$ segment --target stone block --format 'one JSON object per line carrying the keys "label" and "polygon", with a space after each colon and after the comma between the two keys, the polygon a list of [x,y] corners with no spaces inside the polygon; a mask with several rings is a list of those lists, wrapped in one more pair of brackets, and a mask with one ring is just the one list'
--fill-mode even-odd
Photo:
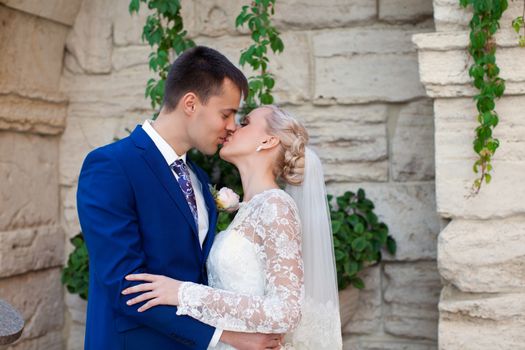
{"label": "stone block", "polygon": [[[468,71],[472,63],[468,56],[466,49],[469,43],[468,32],[437,32],[439,33],[418,34],[413,36],[413,41],[418,46],[420,76],[429,97],[448,97],[471,96],[477,95],[477,90],[471,86],[471,80],[468,75]],[[520,56],[522,51],[518,46],[516,33],[508,31],[503,31],[496,34],[496,42],[498,46],[497,63],[501,70],[500,74],[502,78],[506,80],[506,95],[525,94],[525,69],[516,58]]]}
{"label": "stone block", "polygon": [[0,232],[0,277],[11,276],[29,271],[58,266],[62,264],[64,252],[64,237],[63,232],[60,226],[41,226],[41,227],[21,229],[12,231]]}
{"label": "stone block", "polygon": [[388,334],[412,338],[419,338],[437,340],[438,309],[437,308],[441,286],[440,279],[435,262],[418,262],[407,264],[386,264],[384,269],[386,280],[384,294],[384,299],[386,303],[384,324],[385,330]]}
{"label": "stone block", "polygon": [[337,195],[350,191],[356,192],[358,188],[364,188],[367,197],[375,203],[375,212],[381,221],[387,224],[389,228],[389,234],[393,236],[397,243],[397,253],[393,257],[385,251],[382,258],[386,261],[405,261],[436,260],[437,236],[440,230],[440,219],[436,212],[435,204],[434,183],[408,184],[380,183],[340,183],[328,185],[328,192]]}
{"label": "stone block", "polygon": [[67,340],[66,347],[69,350],[84,350],[85,330],[85,325],[75,323],[71,323],[69,328],[69,332],[67,336]]}
{"label": "stone block", "polygon": [[[61,140],[60,167],[60,183],[63,185],[72,186],[76,183],[84,159],[89,152],[93,149],[112,142],[117,138],[121,138],[129,135],[126,130],[126,127],[134,128],[134,125],[128,125],[129,121],[122,118],[79,118],[69,117],[68,125]],[[65,209],[70,210],[71,209],[76,210],[75,204],[74,193],[70,193],[71,197]],[[148,117],[142,117],[144,120]]]}
{"label": "stone block", "polygon": [[311,145],[318,153],[322,160],[325,167],[326,181],[384,181],[388,178],[387,157],[386,114],[386,105],[375,105],[347,106],[318,106],[314,105],[292,106],[286,106],[285,109],[296,115],[298,119],[303,120],[309,132]]}
{"label": "stone block", "polygon": [[[62,212],[63,224],[66,242],[65,249],[65,256],[66,258],[74,248],[72,244],[70,244],[69,240],[81,231],[78,216],[76,204],[76,196],[77,188],[76,184],[71,186],[67,185],[63,185],[60,187],[60,191],[62,207]],[[70,176],[73,182],[77,180],[76,176],[81,171],[78,168],[77,173],[71,173]],[[72,165],[73,163],[69,164]]]}
{"label": "stone block", "polygon": [[432,30],[431,22],[426,22],[416,26],[373,26],[340,30],[328,31],[314,35],[312,39],[315,64],[315,84],[314,98],[317,103],[361,103],[373,101],[382,101],[397,102],[409,100],[423,96],[423,88],[419,80],[417,59],[415,53],[415,48],[411,41],[412,34],[424,32]]}
{"label": "stone block", "polygon": [[[140,7],[139,12],[132,15],[129,12],[129,5],[130,1],[126,0],[113,0],[114,12],[113,10],[111,18],[113,29],[113,41],[116,46],[141,45],[149,45],[141,40],[144,25],[148,16],[151,12],[144,3],[140,3]],[[182,9],[187,8],[186,4],[189,0],[182,0]],[[188,27],[188,23],[183,16],[185,29]]]}
{"label": "stone block", "polygon": [[33,98],[23,97],[18,94],[7,94],[5,95],[0,95],[0,129],[5,130],[11,130],[21,132],[28,132],[40,134],[48,134],[55,135],[60,133],[64,130],[66,117],[67,103],[65,99],[56,101],[47,101],[37,98]]}
{"label": "stone block", "polygon": [[439,268],[441,276],[460,290],[465,292],[488,293],[519,291],[525,291],[525,272],[523,268],[525,261],[525,217],[513,217],[505,219],[479,220],[468,220],[454,219],[439,235]]}
{"label": "stone block", "polygon": [[58,138],[11,132],[0,131],[0,176],[3,180],[0,185],[0,231],[9,231],[30,226],[52,225],[57,222],[59,211],[58,184],[57,180]]}
{"label": "stone block", "polygon": [[235,24],[236,17],[241,13],[242,6],[250,4],[241,0],[215,0],[211,1],[203,0],[183,0],[181,3],[181,12],[183,19],[185,28],[188,30],[188,34],[192,37],[203,35],[209,37],[214,37],[239,34],[239,32],[248,32],[247,27],[236,29]]}
{"label": "stone block", "polygon": [[[284,0],[276,3],[275,14],[272,18],[272,22],[284,33],[291,29],[303,29],[308,30],[326,28],[336,28],[348,26],[361,21],[373,20],[376,16],[376,4],[368,0],[355,0],[351,1],[339,0],[331,0],[320,3],[309,0]],[[184,22],[191,36],[201,35],[210,36],[234,35],[240,32],[244,33],[248,32],[246,27],[235,29],[235,19],[241,12],[242,6],[250,4],[243,1],[220,0],[208,1],[203,0],[191,1],[181,1]]]}
{"label": "stone block", "polygon": [[28,339],[22,337],[20,340],[9,346],[0,346],[0,350],[43,350],[41,349],[50,350],[61,350],[64,348],[62,332],[59,330],[55,331],[49,332],[42,336],[36,338],[32,338]]}
{"label": "stone block", "polygon": [[40,17],[66,25],[71,26],[74,22],[74,20],[80,8],[82,0],[53,0],[44,2],[36,0],[0,0],[0,2],[6,6],[31,14]]}
{"label": "stone block", "polygon": [[349,26],[357,22],[375,20],[377,11],[375,2],[367,0],[329,0],[321,3],[317,1],[307,0],[283,0],[276,3],[275,21],[274,21],[279,28],[288,29],[294,29],[296,28],[308,30],[322,28],[336,28]]}
{"label": "stone block", "polygon": [[[288,32],[281,35],[285,48],[282,54],[273,55],[270,51],[269,56],[270,63],[268,71],[275,75],[276,83],[273,92],[276,102],[280,104],[289,103],[296,103],[298,104],[310,99],[310,85],[311,81],[310,68],[310,60],[308,39],[306,33],[296,32]],[[241,37],[201,38],[194,39],[200,44],[211,47],[221,52],[233,63],[237,65],[239,61],[241,50],[248,48],[251,44],[251,39],[245,35]],[[254,72],[247,65],[243,69],[244,74],[248,77],[253,76]]]}
{"label": "stone block", "polygon": [[343,349],[346,350],[437,350],[437,345],[434,341],[422,340],[417,340],[411,339],[409,340],[401,338],[395,338],[391,336],[375,336],[371,337],[351,336],[346,336],[343,340]]}
{"label": "stone block", "polygon": [[61,331],[63,323],[63,303],[62,286],[60,280],[61,269],[53,268],[16,276],[8,278],[0,279],[0,291],[3,299],[10,303],[14,307],[21,312],[25,321],[25,327],[19,342],[43,336],[54,331]]}
{"label": "stone block", "polygon": [[489,349],[500,350],[521,348],[525,342],[525,334],[523,330],[525,326],[525,294],[521,293],[501,294],[472,294],[459,292],[453,286],[444,288],[439,306],[440,310],[439,335],[440,349],[453,350],[470,350]]}
{"label": "stone block", "polygon": [[0,53],[0,91],[4,92],[19,93],[26,90],[52,92],[58,89],[62,66],[65,39],[69,28],[64,25],[33,16],[4,6],[0,6]]}
{"label": "stone block", "polygon": [[433,7],[432,0],[379,0],[379,19],[391,22],[417,22],[428,18],[432,18],[433,12]]}
{"label": "stone block", "polygon": [[[464,31],[468,30],[468,24],[472,16],[472,11],[470,8],[466,9],[460,7],[459,1],[453,0],[433,0],[434,18],[436,27],[436,31]],[[503,13],[502,19],[500,20],[501,26],[501,30],[512,30],[510,24],[514,18],[522,15],[523,5],[520,1],[508,1],[509,8]]]}
{"label": "stone block", "polygon": [[112,54],[112,64],[113,72],[120,72],[127,69],[138,68],[143,69],[148,67],[149,55],[152,52],[150,46],[138,46],[133,46],[115,47]]}
{"label": "stone block", "polygon": [[65,293],[65,304],[66,304],[70,319],[73,322],[81,325],[85,325],[86,321],[86,317],[87,301],[82,299],[76,294]]}
{"label": "stone block", "polygon": [[112,20],[111,16],[114,8],[112,0],[94,0],[92,1],[83,1],[73,27],[67,38],[67,49],[75,58],[84,71],[95,74],[109,73],[111,69],[112,35]]}
{"label": "stone block", "polygon": [[473,171],[472,167],[476,159],[476,155],[472,148],[473,135],[476,125],[475,118],[477,114],[474,103],[470,98],[448,99],[437,99],[434,104],[435,118],[436,172],[436,191],[438,212],[445,217],[486,219],[486,218],[510,216],[525,213],[525,203],[520,199],[525,197],[525,185],[522,180],[525,172],[525,142],[523,138],[525,131],[525,122],[521,116],[525,102],[525,96],[505,96],[497,102],[496,109],[502,121],[498,125],[493,133],[500,141],[500,145],[493,158],[492,180],[489,185],[483,184],[480,192],[476,196],[471,196],[471,187],[476,175]]}
{"label": "stone block", "polygon": [[335,56],[352,56],[358,54],[390,54],[413,53],[416,51],[416,47],[411,41],[412,36],[417,33],[425,32],[430,30],[429,25],[412,26],[408,27],[399,25],[395,26],[378,25],[371,26],[316,32],[313,36],[312,40],[315,57],[329,58]]}
{"label": "stone block", "polygon": [[413,54],[370,54],[362,55],[358,54],[352,56],[336,55],[329,57],[315,57],[315,78],[316,82],[314,96],[315,102],[320,104],[339,103],[347,104],[379,101],[392,102],[401,102],[424,96],[424,90],[419,80],[417,56]]}
{"label": "stone block", "polygon": [[382,305],[381,294],[381,271],[380,266],[373,266],[367,268],[360,273],[360,276],[363,280],[365,284],[365,289],[359,290],[358,295],[357,306],[354,312],[350,317],[349,322],[344,325],[343,330],[343,334],[373,334],[380,331],[381,325],[381,309]]}
{"label": "stone block", "polygon": [[426,181],[434,179],[434,133],[433,110],[433,104],[431,100],[426,99],[407,104],[396,111],[395,115],[391,116],[390,128],[391,156],[391,163],[392,177],[394,181]]}
{"label": "stone block", "polygon": [[150,103],[144,96],[147,81],[154,76],[148,69],[147,64],[142,65],[137,65],[126,68],[122,67],[121,70],[108,75],[80,75],[69,72],[65,72],[61,83],[61,91],[67,91],[70,102],[68,108],[68,119],[72,117],[116,117],[120,118],[128,116],[141,114],[144,118],[152,115]]}
{"label": "stone block", "polygon": [[67,311],[68,326],[66,332],[67,346],[65,347],[69,350],[83,350],[84,348],[86,313],[87,302],[79,297],[78,295],[74,295],[69,293],[65,293],[65,300]]}

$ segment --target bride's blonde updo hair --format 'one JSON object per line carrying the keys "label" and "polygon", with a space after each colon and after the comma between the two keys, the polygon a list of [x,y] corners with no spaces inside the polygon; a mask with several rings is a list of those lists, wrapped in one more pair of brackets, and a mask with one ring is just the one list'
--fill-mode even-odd
{"label": "bride's blonde updo hair", "polygon": [[304,126],[292,116],[280,108],[274,105],[266,105],[262,107],[267,109],[271,112],[266,115],[267,126],[267,132],[279,138],[281,151],[277,159],[274,169],[275,176],[292,185],[300,185],[303,181],[304,177],[305,159],[305,148],[309,138],[308,134]]}

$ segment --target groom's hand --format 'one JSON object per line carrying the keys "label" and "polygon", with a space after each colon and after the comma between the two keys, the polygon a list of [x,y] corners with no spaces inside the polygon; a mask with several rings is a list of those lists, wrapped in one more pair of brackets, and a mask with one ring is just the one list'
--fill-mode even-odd
{"label": "groom's hand", "polygon": [[220,341],[228,344],[239,350],[254,350],[273,349],[277,350],[281,349],[281,344],[284,336],[279,334],[246,333],[235,332],[227,331],[223,331]]}

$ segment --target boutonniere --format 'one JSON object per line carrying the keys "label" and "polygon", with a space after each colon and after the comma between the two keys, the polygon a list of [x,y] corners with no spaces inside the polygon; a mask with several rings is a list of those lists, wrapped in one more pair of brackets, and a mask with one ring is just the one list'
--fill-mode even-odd
{"label": "boutonniere", "polygon": [[240,196],[231,189],[227,187],[223,187],[219,190],[216,189],[215,186],[210,185],[210,190],[214,198],[218,210],[222,211],[231,212],[238,210],[239,206],[239,200]]}

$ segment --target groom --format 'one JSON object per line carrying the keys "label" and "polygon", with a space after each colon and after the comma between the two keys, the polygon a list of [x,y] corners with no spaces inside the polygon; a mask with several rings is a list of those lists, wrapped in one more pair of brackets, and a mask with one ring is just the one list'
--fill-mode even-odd
{"label": "groom", "polygon": [[155,122],[146,121],[135,129],[129,137],[94,150],[85,159],[79,179],[77,198],[79,218],[89,252],[90,270],[85,346],[88,350],[121,349],[205,349],[209,346],[213,347],[220,340],[239,349],[279,348],[279,335],[250,334],[222,331],[185,316],[176,316],[176,307],[158,306],[141,313],[137,312],[137,307],[128,307],[125,302],[132,296],[123,296],[120,292],[134,284],[125,280],[125,275],[142,272],[165,275],[181,280],[207,284],[205,262],[213,242],[217,215],[215,204],[208,187],[208,176],[185,156],[192,147],[210,155],[216,152],[218,147],[235,128],[234,118],[242,95],[247,96],[248,88],[245,76],[219,52],[205,47],[196,47],[185,52],[173,63],[166,82],[163,106]]}

